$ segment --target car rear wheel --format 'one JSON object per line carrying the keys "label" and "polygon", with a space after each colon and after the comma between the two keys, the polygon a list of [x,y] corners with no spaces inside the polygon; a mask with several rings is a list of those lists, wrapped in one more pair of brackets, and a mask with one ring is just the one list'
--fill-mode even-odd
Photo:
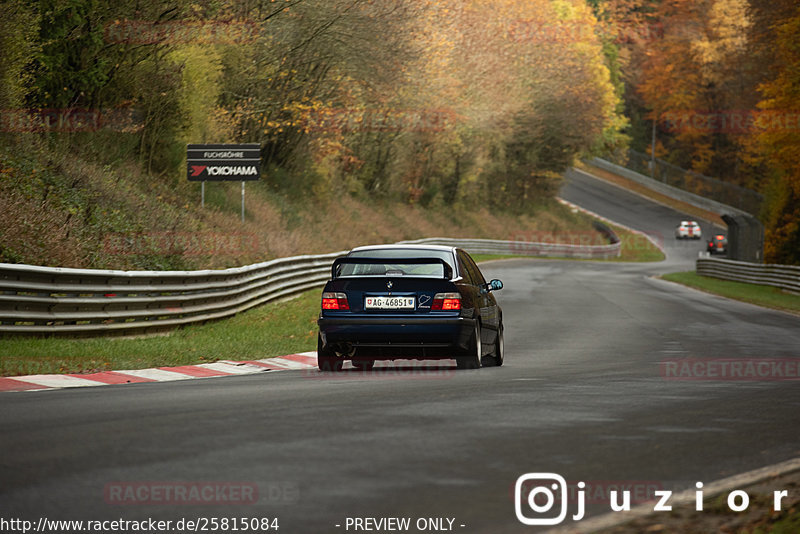
{"label": "car rear wheel", "polygon": [[494,349],[493,353],[485,357],[486,362],[498,367],[503,365],[504,359],[504,343],[503,326],[501,322],[494,345]]}
{"label": "car rear wheel", "polygon": [[321,336],[318,336],[318,342],[317,357],[319,370],[325,372],[341,372],[343,365],[343,359],[338,356],[335,351],[323,345]]}
{"label": "car rear wheel", "polygon": [[476,323],[468,352],[466,355],[460,356],[456,359],[458,369],[477,369],[481,367],[482,348],[480,326]]}

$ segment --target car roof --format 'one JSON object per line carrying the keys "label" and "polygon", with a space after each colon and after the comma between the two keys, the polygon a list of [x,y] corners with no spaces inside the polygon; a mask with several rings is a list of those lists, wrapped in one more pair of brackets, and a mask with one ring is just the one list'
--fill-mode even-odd
{"label": "car roof", "polygon": [[433,245],[411,244],[392,244],[390,245],[379,245],[363,246],[352,249],[350,252],[356,252],[372,250],[385,250],[389,249],[402,250],[404,249],[419,250],[438,251],[443,252],[453,252],[456,247],[449,246]]}

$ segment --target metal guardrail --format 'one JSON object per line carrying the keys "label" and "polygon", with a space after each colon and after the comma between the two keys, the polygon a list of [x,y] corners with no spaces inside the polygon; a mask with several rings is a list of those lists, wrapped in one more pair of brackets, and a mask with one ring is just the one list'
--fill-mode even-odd
{"label": "metal guardrail", "polygon": [[596,157],[585,161],[588,164],[636,182],[652,190],[696,207],[719,214],[727,213],[738,214],[746,214],[746,212],[722,203],[656,180],[651,177],[603,159]]}
{"label": "metal guardrail", "polygon": [[487,254],[574,258],[587,259],[606,259],[620,256],[621,250],[621,243],[616,235],[603,225],[603,229],[597,228],[600,233],[608,233],[608,238],[612,243],[605,245],[566,244],[518,241],[502,241],[483,239],[467,239],[429,238],[418,240],[400,242],[408,244],[420,244],[454,246],[462,248],[471,254]]}
{"label": "metal guardrail", "polygon": [[0,263],[0,333],[67,334],[142,333],[227,317],[269,301],[291,296],[323,284],[328,279],[331,262],[345,252],[279,259],[243,267],[221,270],[187,271],[122,271],[52,268]]}
{"label": "metal guardrail", "polygon": [[722,279],[776,287],[792,293],[800,294],[800,266],[792,266],[773,264],[761,264],[713,258],[698,258],[696,265],[697,274]]}
{"label": "metal guardrail", "polygon": [[663,160],[656,158],[654,163],[650,155],[628,149],[626,156],[622,158],[621,164],[628,168],[666,184],[697,195],[714,200],[723,204],[733,206],[740,210],[756,215],[760,212],[763,196],[756,191],[745,188],[730,182],[721,180],[679,167]]}
{"label": "metal guardrail", "polygon": [[[266,302],[297,295],[309,289],[321,286],[328,280],[333,260],[347,252],[284,258],[242,267],[222,270],[182,271],[124,271],[58,268],[0,263],[0,334],[56,334],[87,335],[148,333],[228,317]],[[602,258],[619,256],[620,242],[600,246],[566,245],[473,239],[430,238],[405,243],[436,244],[461,247],[471,253]]]}

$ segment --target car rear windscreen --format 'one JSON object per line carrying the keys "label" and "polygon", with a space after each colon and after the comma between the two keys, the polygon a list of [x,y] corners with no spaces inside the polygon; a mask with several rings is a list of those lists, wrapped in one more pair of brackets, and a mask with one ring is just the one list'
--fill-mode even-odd
{"label": "car rear windscreen", "polygon": [[369,249],[350,253],[347,258],[386,258],[386,263],[366,263],[362,264],[356,263],[342,264],[338,276],[412,276],[441,278],[445,277],[445,267],[439,262],[422,264],[418,263],[404,263],[402,258],[428,258],[444,260],[452,269],[453,265],[453,255],[448,251],[442,251],[418,249]]}

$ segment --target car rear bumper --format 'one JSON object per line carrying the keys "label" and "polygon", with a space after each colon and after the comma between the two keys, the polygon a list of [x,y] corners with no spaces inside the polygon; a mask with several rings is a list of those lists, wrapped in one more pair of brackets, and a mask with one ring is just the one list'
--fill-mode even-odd
{"label": "car rear bumper", "polygon": [[468,348],[475,325],[475,319],[460,317],[378,317],[359,316],[355,317],[320,317],[318,323],[321,336],[324,344],[332,347],[339,352],[356,356],[380,359],[405,358],[421,358],[426,359],[451,358]]}

